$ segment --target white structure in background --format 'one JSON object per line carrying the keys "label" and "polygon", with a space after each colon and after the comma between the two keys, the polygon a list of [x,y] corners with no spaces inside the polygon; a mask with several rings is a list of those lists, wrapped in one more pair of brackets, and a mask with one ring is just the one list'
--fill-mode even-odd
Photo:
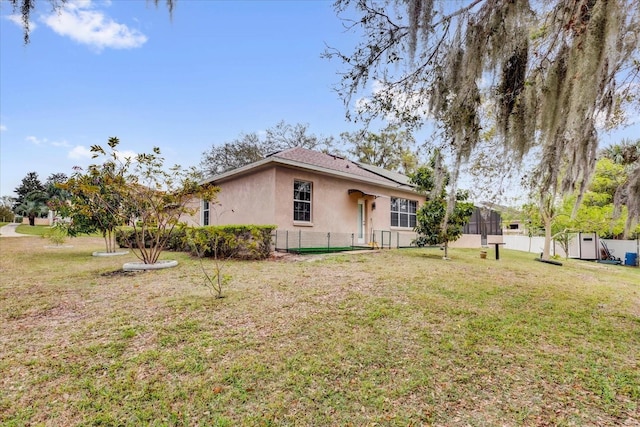
{"label": "white structure in background", "polygon": [[[612,256],[621,260],[623,264],[629,258],[628,254],[635,254],[636,265],[639,258],[640,260],[640,239],[632,240],[624,240],[600,239],[596,233],[576,233],[572,240],[570,241],[568,258],[588,260],[598,260],[603,259],[602,253],[603,247],[602,243],[603,241]],[[503,239],[505,244],[504,248],[534,253],[539,255],[543,250],[544,244],[544,237],[536,236],[532,237],[504,234]],[[551,248],[551,254],[559,256],[564,258],[567,257],[561,246],[554,241]]]}
{"label": "white structure in background", "polygon": [[585,260],[596,260],[600,259],[600,249],[601,245],[598,237],[596,233],[578,233],[569,241],[569,258],[575,258]]}

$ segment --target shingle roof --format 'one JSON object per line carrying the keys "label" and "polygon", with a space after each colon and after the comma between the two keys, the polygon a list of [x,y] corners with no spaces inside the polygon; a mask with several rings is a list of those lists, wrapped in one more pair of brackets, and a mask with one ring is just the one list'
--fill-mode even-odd
{"label": "shingle roof", "polygon": [[371,179],[378,180],[385,180],[381,176],[372,172],[362,168],[356,163],[341,157],[299,147],[295,147],[272,154],[271,156],[298,162],[327,169],[338,171]]}
{"label": "shingle roof", "polygon": [[374,183],[379,185],[411,191],[415,191],[415,186],[411,184],[406,176],[369,165],[362,165],[339,156],[324,153],[300,147],[295,147],[268,155],[265,159],[208,178],[202,182],[215,182],[222,179],[227,179],[240,174],[248,173],[255,168],[264,167],[273,162],[294,167],[305,168],[320,172],[331,173],[335,171],[335,175],[346,177],[352,176],[354,180]]}

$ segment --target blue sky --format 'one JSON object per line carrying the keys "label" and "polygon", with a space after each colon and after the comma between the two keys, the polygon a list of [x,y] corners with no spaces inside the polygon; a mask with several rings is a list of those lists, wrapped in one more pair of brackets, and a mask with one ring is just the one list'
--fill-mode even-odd
{"label": "blue sky", "polygon": [[[73,166],[87,166],[91,161],[88,150],[92,144],[105,144],[110,136],[120,137],[122,151],[149,152],[155,145],[160,148],[170,164],[197,166],[205,150],[236,138],[243,132],[260,132],[283,120],[290,124],[308,123],[312,133],[327,136],[357,129],[345,120],[343,104],[331,87],[340,81],[337,72],[342,64],[319,57],[327,44],[350,51],[358,40],[354,34],[346,34],[329,1],[233,1],[179,0],[171,20],[162,0],[158,9],[145,0],[71,1],[63,14],[52,14],[48,2],[39,0],[29,46],[23,44],[21,28],[12,21],[10,4],[0,1],[0,195],[11,195],[27,172],[36,171],[43,182],[51,173],[61,172],[71,175]],[[640,135],[640,125],[635,125],[613,135],[603,135],[603,142]]]}
{"label": "blue sky", "polygon": [[[224,2],[179,0],[171,20],[163,1],[157,8],[143,0],[116,0],[109,2],[94,0],[73,3],[69,12],[60,17],[50,17],[48,3],[41,4],[33,20],[36,25],[29,45],[23,46],[21,29],[7,18],[13,10],[3,1],[0,23],[0,143],[1,195],[14,195],[13,190],[28,172],[37,171],[43,182],[50,173],[61,172],[71,175],[73,165],[89,165],[88,148],[94,144],[105,144],[110,135],[120,137],[120,149],[148,153],[153,146],[159,146],[170,164],[197,165],[208,148],[234,139],[242,132],[260,132],[283,120],[290,124],[308,123],[312,133],[328,136],[356,128],[345,120],[343,104],[331,88],[337,81],[338,63],[319,58],[326,44],[351,47],[356,41],[345,34],[330,1],[279,1]],[[101,26],[89,26],[101,19]]]}

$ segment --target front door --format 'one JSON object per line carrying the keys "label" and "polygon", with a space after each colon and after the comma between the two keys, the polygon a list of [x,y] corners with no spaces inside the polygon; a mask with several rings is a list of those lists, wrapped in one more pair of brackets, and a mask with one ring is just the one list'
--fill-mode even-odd
{"label": "front door", "polygon": [[366,233],[366,227],[365,202],[362,198],[358,200],[357,217],[357,243],[362,244],[366,243],[365,239]]}

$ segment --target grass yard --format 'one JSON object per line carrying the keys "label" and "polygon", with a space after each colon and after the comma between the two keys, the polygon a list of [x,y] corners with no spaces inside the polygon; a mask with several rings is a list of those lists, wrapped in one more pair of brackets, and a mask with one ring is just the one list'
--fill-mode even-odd
{"label": "grass yard", "polygon": [[[21,224],[16,227],[16,233],[34,236],[39,236],[45,238],[47,238],[48,233],[51,232],[52,228],[51,226],[43,225],[39,225],[31,226],[27,224]],[[102,235],[98,232],[87,235],[90,237],[99,237]],[[75,239],[70,237],[65,237],[65,245]]]}
{"label": "grass yard", "polygon": [[370,247],[362,246],[354,246],[332,247],[328,247],[311,247],[295,248],[289,249],[289,252],[299,254],[319,254],[337,252],[341,252],[357,250],[364,250],[371,249]]}
{"label": "grass yard", "polygon": [[164,253],[163,258],[180,260],[177,268],[141,273],[120,273],[122,263],[135,260],[133,256],[91,258],[91,252],[103,249],[102,239],[85,237],[67,241],[72,248],[46,248],[42,239],[0,238],[0,424],[8,426],[37,425],[136,425],[267,426],[271,425],[440,426],[640,425],[640,269],[573,261],[559,267],[533,261],[534,255],[503,249],[500,261],[480,259],[477,250],[451,250],[452,261],[442,261],[439,249],[415,249],[305,256],[288,255],[264,262],[229,262],[225,271],[233,277],[222,299],[214,299],[206,288],[197,262],[184,254]]}
{"label": "grass yard", "polygon": [[50,226],[40,225],[31,226],[27,224],[21,224],[16,227],[16,233],[29,235],[40,236],[44,236],[51,228]]}

